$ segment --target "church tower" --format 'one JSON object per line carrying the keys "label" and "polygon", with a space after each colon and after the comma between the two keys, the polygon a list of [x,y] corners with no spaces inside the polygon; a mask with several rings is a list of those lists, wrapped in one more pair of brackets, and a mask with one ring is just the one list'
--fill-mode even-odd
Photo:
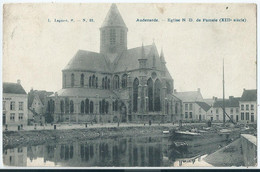
{"label": "church tower", "polygon": [[117,53],[118,54],[127,49],[127,33],[128,29],[125,24],[122,17],[119,12],[116,5],[112,4],[108,13],[100,29],[100,53],[108,54],[107,53],[113,54]]}

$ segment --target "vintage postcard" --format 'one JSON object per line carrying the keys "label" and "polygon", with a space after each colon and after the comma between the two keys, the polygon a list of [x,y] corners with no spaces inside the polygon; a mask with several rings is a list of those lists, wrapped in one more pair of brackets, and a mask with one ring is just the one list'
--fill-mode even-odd
{"label": "vintage postcard", "polygon": [[256,4],[244,3],[209,4],[203,3],[36,3],[5,3],[3,7],[3,15],[2,118],[3,151],[2,160],[4,167],[138,167],[208,167],[257,167],[257,67],[256,20],[257,8]]}

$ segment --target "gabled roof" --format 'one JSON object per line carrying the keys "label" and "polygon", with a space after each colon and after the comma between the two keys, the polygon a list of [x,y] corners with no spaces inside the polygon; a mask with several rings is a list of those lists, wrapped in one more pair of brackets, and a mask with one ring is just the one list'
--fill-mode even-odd
{"label": "gabled roof", "polygon": [[82,50],[78,50],[78,51],[63,70],[85,70],[103,72],[110,72],[109,64],[107,62],[105,58],[102,54],[94,52]]}
{"label": "gabled roof", "polygon": [[126,26],[122,17],[119,11],[118,10],[117,6],[114,4],[112,4],[103,23],[101,27],[101,28],[104,27],[109,27],[113,26],[126,27]]}
{"label": "gabled roof", "polygon": [[25,90],[24,89],[21,85],[22,84],[14,83],[10,83],[4,82],[3,85],[3,93],[16,94],[26,94]]}
{"label": "gabled roof", "polygon": [[183,101],[181,102],[202,102],[203,100],[203,98],[200,92],[198,91],[190,91],[188,92],[175,92],[174,95],[180,99]]}
{"label": "gabled roof", "polygon": [[[234,98],[226,99],[225,100],[225,107],[239,107],[239,102],[240,98],[238,97],[232,97]],[[223,99],[218,99],[214,102],[213,107],[216,108],[223,108]]]}
{"label": "gabled roof", "polygon": [[46,97],[50,96],[50,95],[54,93],[52,92],[48,92],[44,90],[31,90],[28,94],[28,107],[32,107],[31,106],[35,97],[38,96],[40,100],[43,105],[45,104],[45,101]]}
{"label": "gabled roof", "polygon": [[239,101],[256,101],[257,99],[257,90],[255,89],[251,90],[244,90],[242,96],[241,95],[241,100]]}
{"label": "gabled roof", "polygon": [[162,70],[162,64],[156,47],[155,44],[151,44],[153,45],[142,46],[126,50],[116,59],[114,64],[115,68],[114,67],[114,72],[122,72],[128,70],[140,69],[139,68],[139,63],[138,59],[142,59],[142,53],[144,50],[144,55],[147,60],[146,65],[147,68],[152,68],[154,64],[153,62],[153,58],[155,58],[155,68],[159,70]]}
{"label": "gabled roof", "polygon": [[207,104],[208,103],[202,102],[196,102],[196,104],[197,104],[206,112],[212,107]]}

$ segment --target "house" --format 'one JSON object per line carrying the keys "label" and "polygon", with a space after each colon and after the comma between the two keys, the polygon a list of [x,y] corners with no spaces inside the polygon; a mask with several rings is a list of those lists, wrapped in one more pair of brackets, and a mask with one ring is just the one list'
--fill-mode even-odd
{"label": "house", "polygon": [[22,128],[23,126],[27,125],[28,114],[27,103],[28,99],[27,94],[21,84],[21,80],[18,80],[17,83],[12,83],[4,82],[3,85],[3,117],[2,119],[3,125],[8,126],[6,127],[13,126],[18,127],[18,129]]}
{"label": "house", "polygon": [[240,119],[239,117],[240,122],[245,123],[256,123],[257,119],[257,91],[256,89],[248,90],[244,89],[240,101],[239,99],[240,115]]}
{"label": "house", "polygon": [[181,100],[182,104],[182,119],[185,121],[197,121],[206,120],[206,116],[208,111],[210,108],[210,106],[206,103],[205,103],[199,88],[198,89],[197,91],[178,92],[175,89],[173,94]]}
{"label": "house", "polygon": [[[225,99],[224,104],[225,102],[225,111],[228,115],[229,116],[225,115],[225,121],[229,121],[231,120],[235,122],[238,122],[239,118],[239,103],[240,97],[229,96],[229,99]],[[219,122],[223,122],[223,99],[218,99],[217,97],[213,97],[214,101],[213,105],[210,109],[208,114],[207,119],[212,121]]]}

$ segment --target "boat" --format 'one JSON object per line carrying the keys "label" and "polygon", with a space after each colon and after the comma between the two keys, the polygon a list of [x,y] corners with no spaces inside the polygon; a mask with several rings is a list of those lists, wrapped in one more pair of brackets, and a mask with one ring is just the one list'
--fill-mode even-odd
{"label": "boat", "polygon": [[194,136],[198,136],[201,134],[199,133],[187,131],[175,131],[176,134],[185,135]]}
{"label": "boat", "polygon": [[167,131],[163,131],[163,134],[169,134],[171,132]]}

